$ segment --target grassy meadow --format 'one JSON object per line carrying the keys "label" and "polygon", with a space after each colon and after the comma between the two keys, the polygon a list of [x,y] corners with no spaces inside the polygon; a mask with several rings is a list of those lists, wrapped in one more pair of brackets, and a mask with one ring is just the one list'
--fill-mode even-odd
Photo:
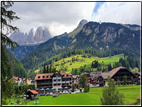
{"label": "grassy meadow", "polygon": [[[105,57],[101,58],[97,57],[85,58],[81,56],[83,55],[77,55],[66,58],[63,59],[56,62],[54,62],[54,64],[57,70],[59,70],[59,69],[67,67],[68,69],[66,73],[71,73],[73,67],[74,68],[79,68],[81,66],[87,65],[91,65],[92,63],[92,61],[97,60],[98,60],[99,63],[103,63],[102,62],[105,64],[110,64],[111,63],[112,64],[119,61],[120,58],[124,58],[124,54],[120,54],[118,55],[117,55],[109,57]],[[76,58],[82,60],[83,58],[84,62],[71,62],[73,63],[69,62],[64,64],[62,64],[65,60],[65,62],[69,60],[72,60],[72,58]]]}
{"label": "grassy meadow", "polygon": [[[36,100],[40,103],[37,105],[101,105],[101,103],[100,99],[102,96],[102,91],[103,87],[98,87],[96,88],[90,88],[90,92],[86,93],[69,94],[67,94],[59,95],[58,97],[54,98],[51,96],[38,96],[39,100]],[[124,103],[125,105],[129,105],[137,101],[137,98],[140,97],[140,87],[142,86],[138,85],[133,85],[129,86],[117,86],[117,87],[119,90],[119,92],[124,94],[125,98]],[[36,101],[31,101],[26,104],[30,105],[34,105],[34,102]]]}

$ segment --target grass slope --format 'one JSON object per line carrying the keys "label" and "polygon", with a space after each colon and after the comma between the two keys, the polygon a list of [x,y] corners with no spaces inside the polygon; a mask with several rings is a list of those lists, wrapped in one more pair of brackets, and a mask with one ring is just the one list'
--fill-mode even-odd
{"label": "grass slope", "polygon": [[[61,69],[62,68],[67,67],[68,69],[66,73],[71,73],[73,67],[74,68],[79,68],[81,66],[87,65],[91,65],[92,63],[92,61],[97,60],[100,62],[98,63],[102,63],[103,60],[104,64],[110,64],[111,63],[112,64],[119,61],[120,58],[124,58],[124,54],[118,54],[120,55],[116,55],[114,56],[101,58],[97,57],[85,58],[81,56],[83,55],[77,55],[66,58],[63,59],[56,62],[54,62],[54,66],[55,65],[57,70]],[[75,62],[71,63],[69,62],[67,63],[62,65],[64,59],[65,62],[69,60],[72,60],[73,57],[81,60],[83,59],[85,62]]]}
{"label": "grass slope", "polygon": [[[101,105],[101,103],[100,99],[102,96],[102,91],[103,87],[100,87],[96,88],[90,88],[90,92],[89,93],[85,93],[71,94],[67,94],[59,95],[58,97],[54,98],[51,96],[41,96],[37,97],[39,98],[39,104],[37,105]],[[125,97],[124,105],[125,103],[125,105],[129,105],[135,102],[136,102],[136,100],[140,95],[140,90],[141,86],[140,85],[137,85],[133,86],[122,86],[116,87],[119,89],[120,93],[123,93]],[[33,102],[35,101],[32,101],[28,102],[28,105],[34,105]]]}

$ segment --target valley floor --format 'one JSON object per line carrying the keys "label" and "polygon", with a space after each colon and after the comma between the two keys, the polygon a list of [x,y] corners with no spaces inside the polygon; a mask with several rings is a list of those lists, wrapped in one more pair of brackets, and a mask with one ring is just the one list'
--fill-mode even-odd
{"label": "valley floor", "polygon": [[[69,94],[67,94],[59,95],[59,96],[54,98],[51,96],[42,96],[36,97],[40,99],[36,101],[40,102],[37,104],[40,105],[101,105],[101,103],[100,99],[102,96],[102,91],[103,87],[99,87],[95,88],[90,88],[90,92],[86,93]],[[138,100],[136,99],[140,97],[140,90],[141,86],[139,85],[133,85],[129,86],[117,86],[118,90],[119,88],[120,93],[123,93],[125,97],[125,102],[124,100],[125,105],[130,105],[136,102]],[[35,101],[31,101],[26,104],[28,105],[35,105]]]}

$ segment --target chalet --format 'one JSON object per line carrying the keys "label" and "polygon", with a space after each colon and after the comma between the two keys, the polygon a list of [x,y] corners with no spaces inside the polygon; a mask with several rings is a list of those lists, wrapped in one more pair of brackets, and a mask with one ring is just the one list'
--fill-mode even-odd
{"label": "chalet", "polygon": [[[101,74],[104,79],[105,80],[107,80],[108,76],[110,76],[110,78],[114,79],[115,82],[117,82],[118,78],[120,80],[120,84],[123,84],[123,78],[126,74],[127,78],[127,84],[130,84],[131,80],[131,77],[133,77],[135,81],[136,76],[126,68],[124,67],[118,67],[114,69],[107,73],[101,73]],[[107,85],[107,82],[105,81],[105,85]]]}
{"label": "chalet", "polygon": [[51,89],[53,88],[56,89],[57,92],[59,88],[63,88],[63,90],[66,86],[69,90],[71,88],[72,84],[72,74],[61,73],[57,71],[54,73],[49,73],[37,74],[35,78],[35,87],[39,89],[43,88],[46,89],[48,88]]}
{"label": "chalet", "polygon": [[90,75],[90,82],[93,86],[94,85],[104,86],[104,79],[101,74],[102,73],[91,72]]}

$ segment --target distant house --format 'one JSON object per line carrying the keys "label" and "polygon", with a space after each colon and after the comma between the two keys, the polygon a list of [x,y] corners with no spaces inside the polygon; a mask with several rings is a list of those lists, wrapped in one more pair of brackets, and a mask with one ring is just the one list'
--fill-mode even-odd
{"label": "distant house", "polygon": [[101,74],[102,73],[91,72],[90,75],[90,82],[93,86],[94,85],[104,86],[104,79]]}
{"label": "distant house", "polygon": [[19,86],[22,82],[22,78],[16,77],[14,75],[13,79],[15,80],[15,84],[16,82]]}
{"label": "distant house", "polygon": [[[124,67],[118,67],[114,69],[107,73],[101,73],[101,74],[104,79],[105,80],[107,80],[108,76],[110,76],[110,78],[114,79],[114,80],[116,83],[119,78],[121,84],[123,84],[123,79],[126,74],[127,78],[127,84],[130,84],[131,80],[131,77],[134,78],[135,81],[136,76],[126,68]],[[105,81],[105,85],[107,85],[107,82]]]}
{"label": "distant house", "polygon": [[23,84],[27,85],[31,84],[31,81],[33,81],[29,78],[24,78],[23,80]]}

